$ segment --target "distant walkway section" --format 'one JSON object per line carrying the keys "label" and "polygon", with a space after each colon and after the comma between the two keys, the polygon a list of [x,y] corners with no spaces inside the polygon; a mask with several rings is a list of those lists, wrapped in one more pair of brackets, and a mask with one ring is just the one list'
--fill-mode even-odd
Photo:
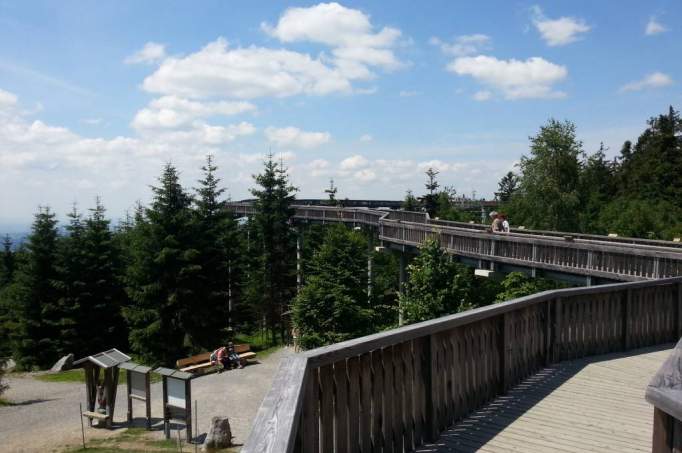
{"label": "distant walkway section", "polygon": [[543,452],[581,453],[586,452],[651,452],[653,407],[644,400],[646,386],[670,353],[672,345],[660,348],[648,348],[564,362],[546,368],[517,386],[506,395],[498,398],[442,434],[437,443],[419,447],[416,452],[522,452],[526,453]]}

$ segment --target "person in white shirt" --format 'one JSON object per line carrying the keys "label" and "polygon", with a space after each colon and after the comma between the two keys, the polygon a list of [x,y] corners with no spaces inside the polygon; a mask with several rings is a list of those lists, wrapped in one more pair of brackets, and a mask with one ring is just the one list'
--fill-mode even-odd
{"label": "person in white shirt", "polygon": [[502,219],[502,226],[503,232],[508,233],[510,232],[510,225],[506,214],[503,214],[501,215]]}

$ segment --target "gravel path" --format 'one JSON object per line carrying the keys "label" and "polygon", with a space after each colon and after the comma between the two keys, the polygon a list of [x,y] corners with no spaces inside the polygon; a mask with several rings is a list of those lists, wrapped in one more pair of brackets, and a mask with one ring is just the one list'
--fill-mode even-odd
{"label": "gravel path", "polygon": [[[0,407],[0,452],[32,452],[61,451],[67,446],[77,446],[81,441],[81,432],[79,416],[79,401],[85,406],[85,387],[83,383],[51,383],[39,381],[29,375],[9,377],[10,389],[2,396],[17,404],[13,406]],[[242,444],[249,432],[251,423],[270,385],[281,358],[293,352],[289,349],[282,349],[270,355],[261,361],[241,369],[199,377],[192,381],[192,398],[198,401],[198,418],[199,434],[205,433],[213,416],[225,416],[229,417],[235,444]],[[91,428],[86,427],[86,439],[113,436],[126,427],[125,422],[127,404],[125,400],[125,384],[118,388],[114,419],[115,429],[111,430]],[[162,387],[160,382],[152,385],[152,418],[156,422],[154,436],[162,439],[163,433],[159,431],[162,414]],[[134,402],[133,412],[136,417],[144,417],[144,403]],[[143,418],[136,421],[142,426]]]}

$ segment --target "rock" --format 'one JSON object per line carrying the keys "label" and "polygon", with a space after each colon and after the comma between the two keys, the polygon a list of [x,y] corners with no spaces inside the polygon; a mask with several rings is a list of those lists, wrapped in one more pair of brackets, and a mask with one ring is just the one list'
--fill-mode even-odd
{"label": "rock", "polygon": [[232,446],[232,437],[231,430],[228,418],[224,417],[213,417],[211,421],[211,426],[202,446],[202,451],[209,451],[213,449],[220,449]]}
{"label": "rock", "polygon": [[56,362],[50,370],[52,372],[56,372],[65,371],[71,369],[74,361],[74,356],[72,353],[62,357]]}
{"label": "rock", "polygon": [[14,360],[10,358],[11,359],[7,359],[7,360],[2,368],[7,372],[11,372],[12,371],[16,368],[16,364]]}

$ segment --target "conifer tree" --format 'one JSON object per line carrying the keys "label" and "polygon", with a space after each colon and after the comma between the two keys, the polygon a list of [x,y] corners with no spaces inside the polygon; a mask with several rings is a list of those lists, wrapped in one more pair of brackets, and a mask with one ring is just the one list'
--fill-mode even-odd
{"label": "conifer tree", "polygon": [[406,211],[417,211],[420,209],[419,202],[411,190],[407,190],[404,200],[401,206],[402,209]]}
{"label": "conifer tree", "polygon": [[197,263],[201,270],[197,275],[197,296],[192,315],[192,323],[190,327],[190,334],[195,345],[205,349],[213,348],[229,336],[230,318],[230,304],[235,304],[239,294],[242,268],[241,255],[241,245],[236,222],[231,214],[226,208],[221,196],[226,190],[220,186],[220,180],[215,175],[217,168],[213,163],[213,158],[209,155],[205,164],[202,168],[204,175],[195,191],[194,229],[196,233]]}
{"label": "conifer tree", "polygon": [[13,355],[19,367],[23,369],[44,368],[52,365],[57,358],[59,347],[59,292],[54,283],[58,277],[57,266],[57,244],[58,236],[56,216],[48,207],[39,209],[32,226],[32,231],[27,240],[25,261],[17,272],[16,291],[13,292],[11,304],[13,322],[10,327]]}
{"label": "conifer tree", "polygon": [[173,165],[167,163],[159,180],[159,186],[152,187],[153,199],[151,206],[136,215],[135,232],[131,241],[131,263],[127,272],[127,291],[131,304],[124,309],[124,315],[130,328],[129,339],[131,349],[147,363],[170,365],[187,352],[185,338],[188,316],[196,299],[195,280],[198,269],[196,264],[197,252],[194,246],[195,237],[192,228],[191,198],[180,185],[178,172]]}
{"label": "conifer tree", "polygon": [[275,341],[279,330],[280,337],[284,342],[288,326],[282,315],[288,311],[288,305],[295,292],[295,242],[290,223],[295,211],[291,206],[294,200],[296,188],[290,184],[286,169],[281,162],[277,164],[270,154],[264,164],[264,172],[253,177],[258,187],[251,190],[256,199],[256,213],[253,219],[253,228],[256,252],[258,256],[256,263],[250,275],[249,290],[249,299],[259,306],[272,341]]}
{"label": "conifer tree", "polygon": [[106,211],[100,199],[97,197],[95,207],[90,209],[90,213],[85,222],[83,236],[84,288],[78,325],[82,337],[90,340],[83,345],[86,354],[109,349],[113,347],[126,349],[127,345],[127,332],[122,315],[122,309],[126,303],[126,297],[121,278],[121,252],[110,228],[110,222],[105,216]]}
{"label": "conifer tree", "polygon": [[[67,236],[59,238],[58,245],[57,267],[58,275],[54,282],[60,293],[59,304],[59,320],[58,324],[59,334],[59,355],[73,353],[79,357],[85,352],[83,347],[81,334],[86,332],[80,332],[80,316],[87,308],[83,306],[87,291],[87,283],[85,273],[87,269],[84,254],[84,226],[82,217],[75,205],[68,215],[70,221],[66,227]],[[94,340],[92,337],[87,340]]]}
{"label": "conifer tree", "polygon": [[2,262],[2,266],[0,269],[0,289],[10,284],[14,280],[15,266],[16,268],[15,258],[15,254],[12,248],[12,241],[8,234],[3,238]]}
{"label": "conifer tree", "polygon": [[351,230],[341,225],[333,225],[326,230],[324,241],[315,252],[310,263],[306,283],[294,300],[292,308],[294,325],[299,335],[300,344],[305,350],[361,336],[371,332],[373,311],[367,301],[366,287],[367,283],[367,241],[360,232]]}
{"label": "conifer tree", "polygon": [[439,184],[436,178],[439,173],[438,171],[433,169],[434,168],[429,168],[425,173],[427,176],[427,181],[425,185],[427,192],[422,198],[421,201],[423,205],[425,210],[433,217],[435,216],[438,205],[437,201]]}

